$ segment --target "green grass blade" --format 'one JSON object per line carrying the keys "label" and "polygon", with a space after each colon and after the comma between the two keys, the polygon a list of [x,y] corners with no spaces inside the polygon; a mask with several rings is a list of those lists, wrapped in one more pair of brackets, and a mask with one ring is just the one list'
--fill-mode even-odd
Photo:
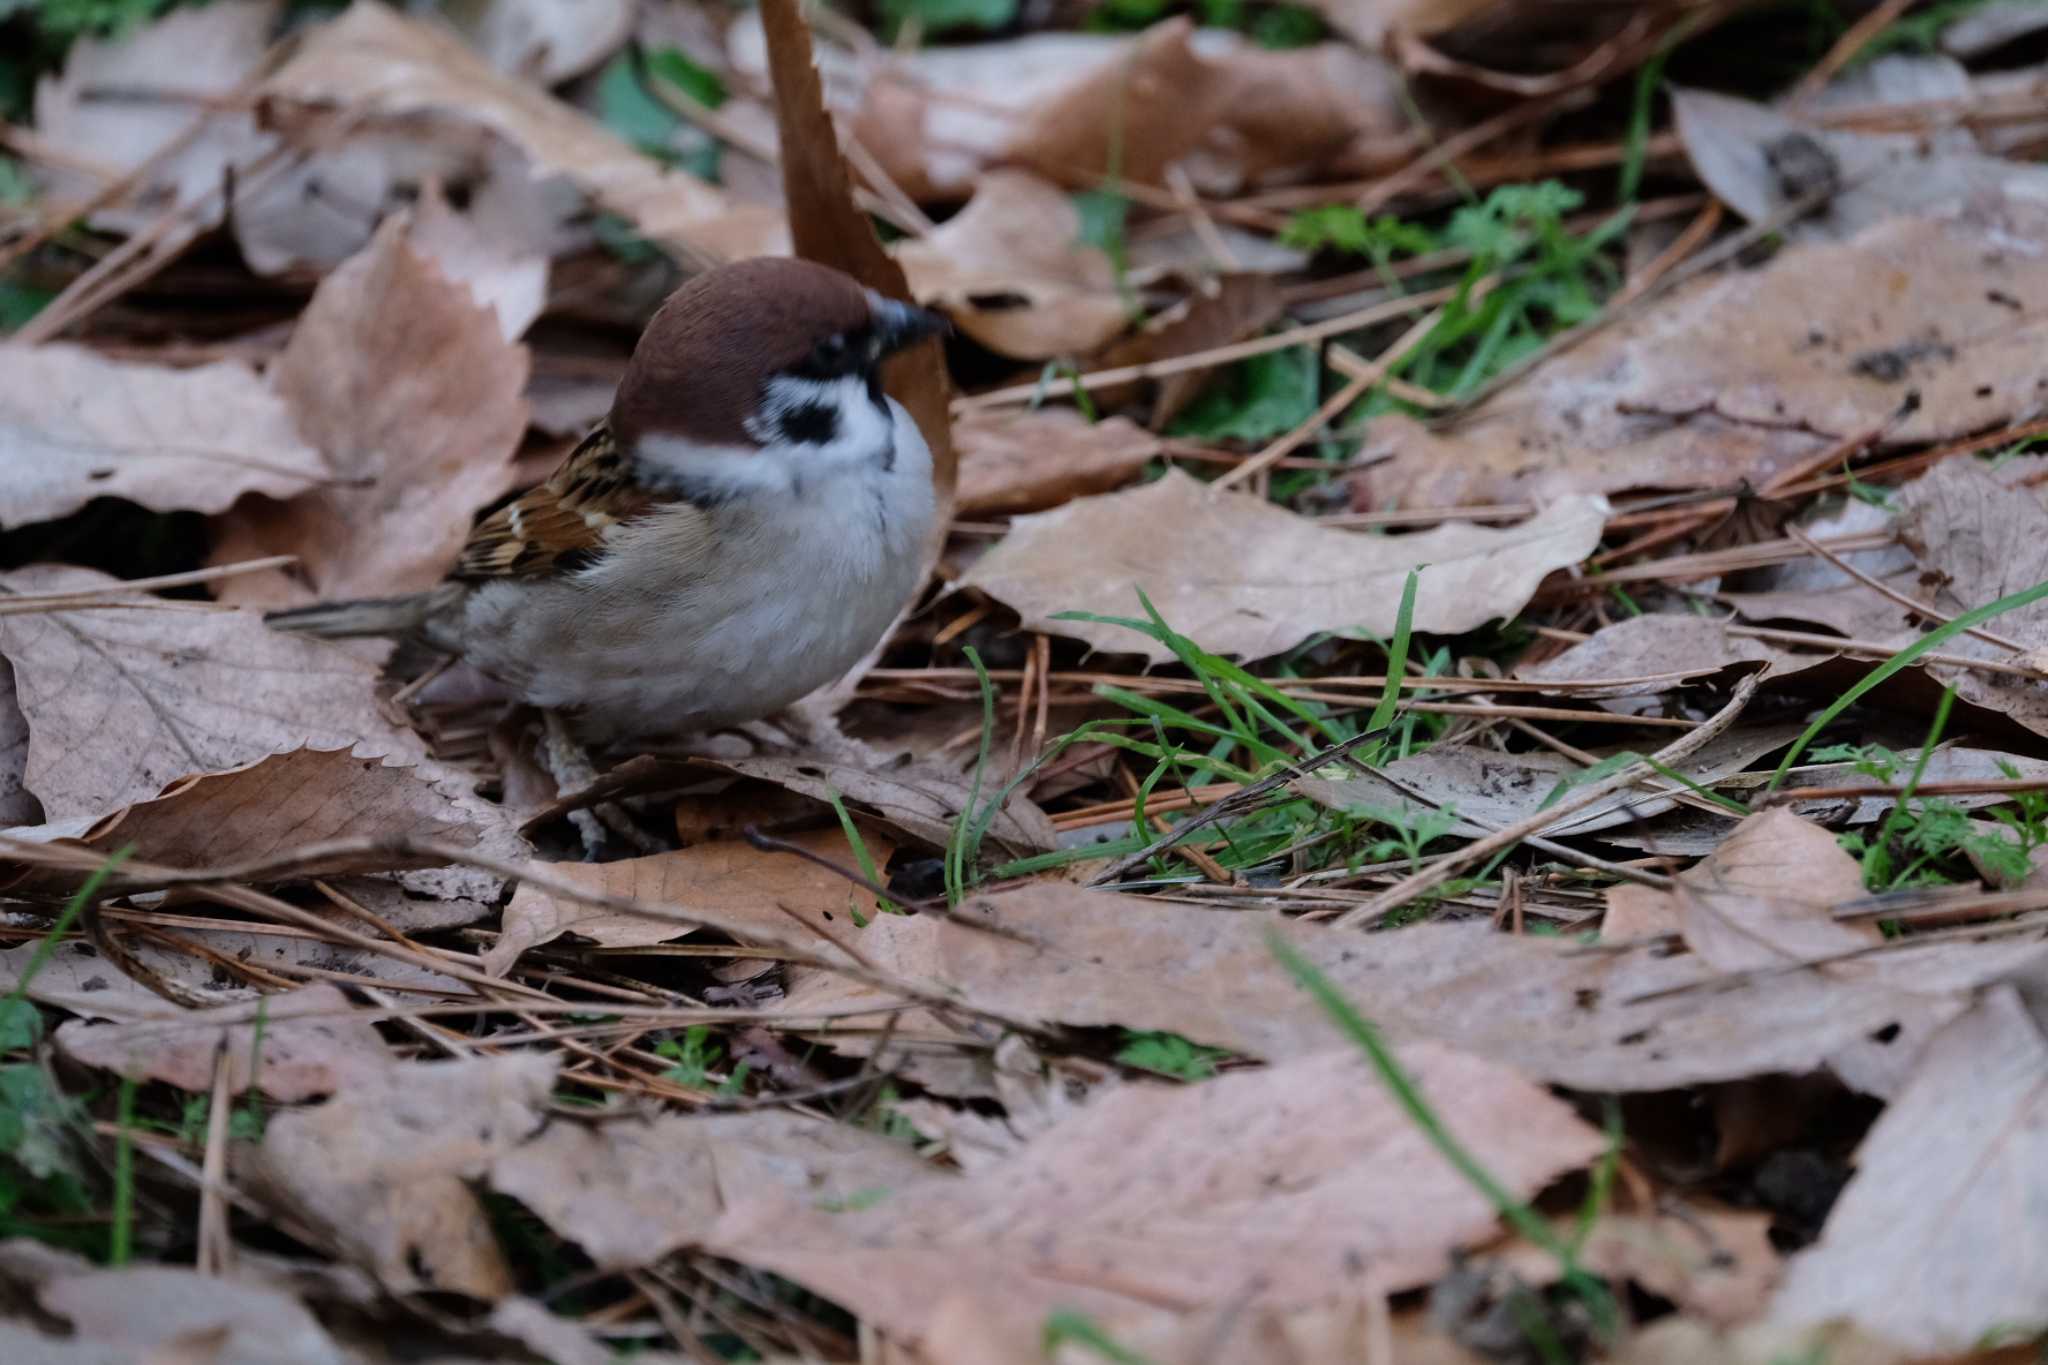
{"label": "green grass blade", "polygon": [[1403,684],[1411,640],[1413,616],[1420,570],[1411,570],[1405,580],[1392,639],[1387,648],[1386,683],[1380,699],[1370,716],[1367,726],[1368,731],[1382,731],[1390,726],[1398,706],[1400,691]]}
{"label": "green grass blade", "polygon": [[1897,653],[1850,688],[1820,714],[1794,742],[1775,771],[1763,795],[1774,794],[1798,758],[1820,733],[1859,699],[1920,658],[1956,636],[1995,617],[2048,598],[2048,582],[2044,582],[1962,614]]}

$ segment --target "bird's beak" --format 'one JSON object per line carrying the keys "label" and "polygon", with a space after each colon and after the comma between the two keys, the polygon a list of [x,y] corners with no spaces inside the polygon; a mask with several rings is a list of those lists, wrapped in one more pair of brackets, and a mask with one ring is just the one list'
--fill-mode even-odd
{"label": "bird's beak", "polygon": [[940,313],[895,300],[876,296],[873,301],[874,332],[881,354],[885,355],[915,344],[929,337],[948,335],[952,329],[949,320]]}

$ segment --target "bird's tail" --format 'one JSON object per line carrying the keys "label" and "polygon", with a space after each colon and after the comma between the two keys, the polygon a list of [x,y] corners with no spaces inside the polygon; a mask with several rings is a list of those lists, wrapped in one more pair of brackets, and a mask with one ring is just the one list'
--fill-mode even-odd
{"label": "bird's tail", "polygon": [[395,597],[341,600],[267,612],[264,621],[277,630],[326,638],[405,635],[420,629],[452,602],[454,595],[445,587],[421,593]]}

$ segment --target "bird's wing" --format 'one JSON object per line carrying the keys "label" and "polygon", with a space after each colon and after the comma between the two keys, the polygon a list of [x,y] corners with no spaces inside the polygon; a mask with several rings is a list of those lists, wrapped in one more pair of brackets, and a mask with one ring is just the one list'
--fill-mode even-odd
{"label": "bird's wing", "polygon": [[659,500],[633,484],[625,457],[612,437],[608,424],[601,424],[583,439],[547,480],[486,517],[472,530],[452,577],[464,580],[550,577],[588,566],[604,552],[608,532],[622,521],[648,510]]}

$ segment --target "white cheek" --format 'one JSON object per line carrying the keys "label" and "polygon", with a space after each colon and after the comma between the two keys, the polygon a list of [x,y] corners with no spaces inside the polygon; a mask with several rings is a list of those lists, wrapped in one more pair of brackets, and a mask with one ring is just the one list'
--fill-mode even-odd
{"label": "white cheek", "polygon": [[[864,380],[854,375],[831,380],[818,380],[780,375],[767,383],[761,412],[746,421],[747,430],[766,447],[792,450],[809,472],[822,472],[874,463],[890,448],[894,438],[892,415],[888,409],[875,403]],[[794,410],[809,407],[827,408],[835,414],[833,438],[826,442],[793,444],[784,439],[782,421]]]}
{"label": "white cheek", "polygon": [[725,498],[791,491],[791,471],[786,462],[772,457],[769,452],[730,446],[700,444],[678,436],[651,434],[641,439],[633,455],[649,482],[687,496],[702,492]]}

